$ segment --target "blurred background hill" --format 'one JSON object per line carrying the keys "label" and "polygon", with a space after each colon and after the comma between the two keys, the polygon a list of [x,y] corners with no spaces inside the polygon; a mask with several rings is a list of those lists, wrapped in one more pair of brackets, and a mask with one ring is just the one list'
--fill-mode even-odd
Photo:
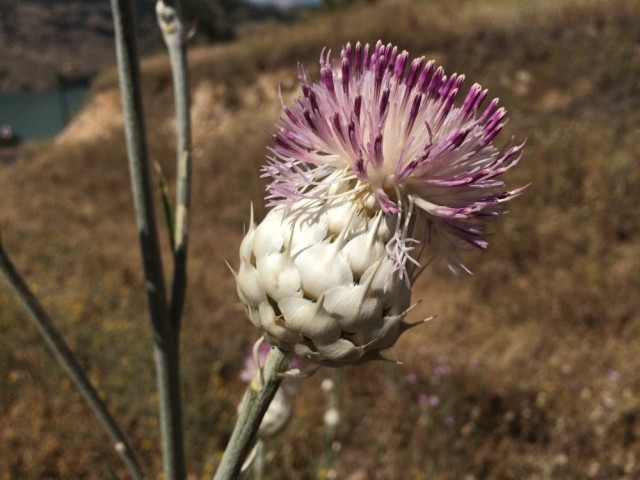
{"label": "blurred background hill", "polygon": [[[243,386],[238,376],[244,355],[257,336],[235,299],[235,284],[223,260],[236,264],[238,246],[252,201],[261,219],[264,182],[257,175],[281,109],[279,87],[286,102],[298,95],[296,63],[303,62],[316,79],[319,53],[325,46],[337,52],[346,41],[391,42],[415,55],[433,58],[449,72],[465,73],[465,88],[478,81],[508,109],[510,119],[502,138],[529,139],[524,160],[506,176],[511,187],[532,182],[526,193],[510,205],[511,213],[495,226],[488,252],[469,252],[465,257],[474,275],[460,280],[451,276],[440,262],[429,267],[415,288],[415,299],[425,299],[411,314],[414,320],[437,314],[439,318],[409,333],[390,353],[405,365],[375,363],[343,370],[341,421],[334,438],[321,425],[326,403],[319,384],[336,373],[326,368],[299,384],[291,425],[268,445],[269,479],[640,479],[640,308],[640,128],[640,3],[632,1],[516,0],[365,2],[303,13],[284,22],[274,19],[237,28],[233,40],[211,46],[196,42],[190,53],[194,130],[194,178],[190,288],[182,339],[186,439],[191,479],[210,478],[230,431]],[[63,132],[51,139],[23,145],[13,164],[0,164],[0,229],[5,246],[50,311],[136,445],[149,472],[160,471],[151,345],[128,180],[117,77],[109,68],[93,78],[87,104]],[[0,478],[126,478],[126,473],[79,395],[70,385],[6,288],[0,287],[0,453]],[[163,53],[145,58],[142,75],[151,154],[171,183],[174,176],[174,121],[169,65]],[[91,15],[108,31],[107,8],[101,4]],[[67,48],[81,48],[79,40],[68,42]]]}
{"label": "blurred background hill", "polygon": [[[0,42],[3,46],[0,52],[0,92],[24,90],[43,90],[57,87],[59,79],[77,83],[87,83],[98,71],[115,62],[112,21],[109,2],[95,0],[0,0]],[[138,8],[139,30],[143,51],[155,50],[161,38],[155,23],[154,2],[138,0],[136,4]]]}
{"label": "blurred background hill", "polygon": [[[109,1],[100,0],[0,0],[0,93],[6,92],[32,90],[46,90],[58,87],[60,81],[78,84],[86,84],[101,70],[115,63],[113,27]],[[321,0],[185,0],[180,3],[185,23],[194,36],[191,43],[232,40],[242,28],[254,22],[266,19],[291,20],[305,7],[319,7]],[[154,0],[135,0],[137,19],[139,47],[143,55],[163,50],[161,36],[156,24]]]}

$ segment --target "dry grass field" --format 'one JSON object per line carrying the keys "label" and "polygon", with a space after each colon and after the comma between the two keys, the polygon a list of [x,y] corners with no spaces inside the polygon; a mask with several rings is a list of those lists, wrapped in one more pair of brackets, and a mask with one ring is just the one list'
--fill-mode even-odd
{"label": "dry grass field", "polygon": [[[244,355],[257,336],[236,298],[235,285],[223,259],[237,265],[237,251],[252,201],[260,218],[265,185],[257,174],[280,111],[278,85],[287,100],[297,93],[296,62],[302,61],[316,77],[319,52],[325,45],[337,51],[345,41],[393,42],[413,55],[433,57],[449,72],[465,73],[467,89],[476,80],[501,100],[511,116],[502,140],[529,138],[524,160],[506,176],[511,187],[532,182],[525,195],[510,203],[510,213],[496,227],[487,252],[473,251],[465,257],[474,275],[457,280],[441,262],[428,268],[416,286],[414,296],[425,300],[411,313],[414,320],[435,314],[439,318],[408,333],[390,353],[405,364],[372,363],[344,370],[340,401],[342,421],[330,440],[321,420],[326,404],[319,382],[337,373],[327,368],[299,384],[289,428],[268,444],[268,479],[640,479],[640,43],[640,3],[629,0],[483,0],[479,1],[388,2],[310,16],[291,26],[268,25],[228,45],[191,50],[195,158],[189,292],[183,325],[182,358],[187,454],[191,479],[209,479],[228,437],[243,388],[239,375]],[[0,166],[0,229],[4,245],[52,315],[141,454],[151,480],[161,468],[150,332],[145,304],[115,72],[106,72],[95,83],[90,102],[65,132],[51,141],[26,146],[18,162]],[[87,407],[54,361],[5,285],[0,286],[0,479],[83,479],[126,478],[126,471]],[[143,82],[151,156],[173,180],[174,147],[171,85],[167,59],[159,56],[144,61]]]}

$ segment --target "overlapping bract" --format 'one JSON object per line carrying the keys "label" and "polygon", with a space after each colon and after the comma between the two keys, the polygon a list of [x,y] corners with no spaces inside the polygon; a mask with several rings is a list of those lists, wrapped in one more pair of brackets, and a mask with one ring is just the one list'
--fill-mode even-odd
{"label": "overlapping bract", "polygon": [[393,264],[383,248],[393,232],[383,221],[383,214],[370,215],[348,203],[341,202],[324,206],[322,213],[291,218],[283,207],[273,208],[259,225],[252,223],[240,246],[240,267],[236,275],[239,296],[252,323],[261,330],[269,343],[319,363],[334,365],[358,362],[378,357],[378,352],[393,345],[401,333],[410,326],[402,321],[410,303],[410,289],[393,271]]}

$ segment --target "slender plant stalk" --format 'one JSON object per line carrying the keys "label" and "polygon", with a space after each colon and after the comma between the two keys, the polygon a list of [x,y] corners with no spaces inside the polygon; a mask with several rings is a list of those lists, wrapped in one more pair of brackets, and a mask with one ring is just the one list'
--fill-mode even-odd
{"label": "slender plant stalk", "polygon": [[168,307],[156,224],[144,126],[138,57],[135,36],[134,12],[131,0],[111,0],[116,38],[116,49],[125,123],[131,181],[145,277],[145,285],[154,337],[154,355],[160,402],[160,419],[163,449],[164,478],[168,480],[184,480],[186,473],[183,439],[178,354],[178,336],[171,321]]}
{"label": "slender plant stalk", "polygon": [[177,126],[177,172],[175,224],[173,229],[174,235],[172,243],[174,250],[174,270],[171,300],[171,320],[178,335],[184,305],[187,283],[187,274],[188,221],[190,205],[191,179],[191,133],[190,100],[184,29],[177,10],[169,1],[158,0],[156,4],[156,14],[168,51],[172,70]]}
{"label": "slender plant stalk", "polygon": [[132,477],[136,480],[141,480],[145,478],[135,453],[128,440],[91,383],[77,359],[66,343],[50,317],[17,270],[0,242],[0,269],[7,283],[22,303],[39,332],[43,337],[55,358],[82,394],[92,410],[114,443],[114,448],[122,457]]}
{"label": "slender plant stalk", "polygon": [[290,359],[288,354],[277,348],[272,348],[265,362],[262,382],[252,382],[248,387],[243,398],[234,430],[224,453],[220,464],[213,478],[215,480],[232,480],[237,479],[243,463],[253,446],[258,429],[265,414],[282,380],[282,373],[286,371],[289,365]]}

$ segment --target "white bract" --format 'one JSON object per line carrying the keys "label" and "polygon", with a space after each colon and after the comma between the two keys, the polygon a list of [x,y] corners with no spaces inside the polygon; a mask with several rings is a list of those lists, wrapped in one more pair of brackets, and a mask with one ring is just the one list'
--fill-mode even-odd
{"label": "white bract", "polygon": [[410,288],[394,270],[394,262],[384,248],[392,233],[387,224],[389,220],[373,203],[373,209],[367,208],[363,202],[346,202],[342,200],[328,200],[321,209],[301,210],[294,216],[288,214],[289,210],[283,207],[273,208],[258,226],[252,221],[240,248],[240,268],[236,274],[238,293],[249,318],[271,344],[321,364],[338,365],[379,358],[379,351],[391,347],[408,325],[402,321],[410,305]]}

